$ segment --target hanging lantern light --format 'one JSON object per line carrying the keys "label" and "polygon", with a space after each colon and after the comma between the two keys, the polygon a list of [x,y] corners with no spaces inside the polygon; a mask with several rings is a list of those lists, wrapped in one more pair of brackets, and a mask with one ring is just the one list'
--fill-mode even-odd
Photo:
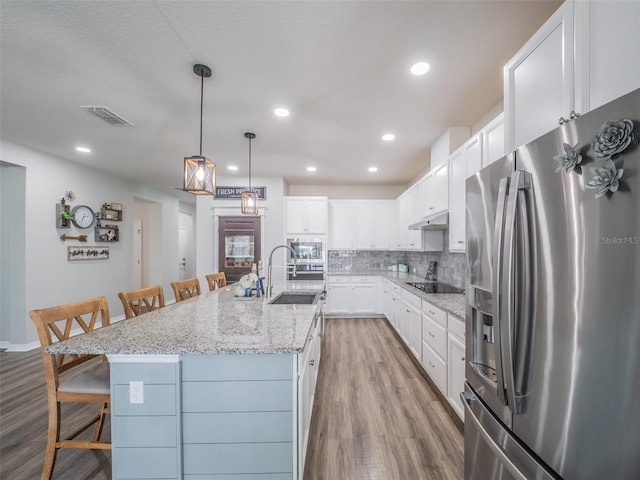
{"label": "hanging lantern light", "polygon": [[258,215],[258,194],[252,191],[251,184],[251,140],[256,137],[255,133],[247,132],[243,134],[245,138],[249,139],[249,181],[248,190],[244,191],[241,195],[241,213],[245,215]]}
{"label": "hanging lantern light", "polygon": [[202,155],[202,134],[203,128],[202,124],[203,112],[203,89],[204,77],[209,78],[212,72],[208,66],[196,63],[193,67],[193,72],[201,78],[200,124],[200,154],[188,157],[184,157],[184,169],[183,190],[196,195],[215,195],[215,164]]}

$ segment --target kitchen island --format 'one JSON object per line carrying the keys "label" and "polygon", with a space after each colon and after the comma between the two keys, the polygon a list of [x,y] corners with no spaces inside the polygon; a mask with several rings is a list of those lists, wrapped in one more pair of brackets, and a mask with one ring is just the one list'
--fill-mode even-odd
{"label": "kitchen island", "polygon": [[[232,286],[171,305],[53,345],[48,348],[49,353],[105,354],[110,361],[112,406],[111,406],[113,479],[243,479],[291,480],[301,478],[320,354],[320,339],[322,328],[319,296],[313,304],[270,305],[263,299],[234,297]],[[321,287],[309,292],[320,294]]]}

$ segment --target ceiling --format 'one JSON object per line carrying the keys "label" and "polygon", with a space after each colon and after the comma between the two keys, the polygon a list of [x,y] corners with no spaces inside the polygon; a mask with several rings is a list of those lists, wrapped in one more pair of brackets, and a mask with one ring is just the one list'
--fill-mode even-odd
{"label": "ceiling", "polygon": [[[4,139],[161,188],[180,186],[182,158],[199,151],[200,78],[191,71],[194,63],[204,63],[213,69],[213,77],[204,81],[203,155],[217,163],[218,175],[237,177],[236,185],[247,184],[248,142],[242,133],[253,130],[252,159],[254,176],[282,176],[291,185],[397,185],[406,184],[429,165],[429,146],[450,126],[471,125],[502,100],[502,67],[562,2],[554,1],[316,1],[11,1],[1,0],[0,82],[1,134]],[[78,108],[85,105],[106,106],[133,123],[133,127],[113,126]],[[421,78],[409,74],[409,66],[418,61],[427,61],[432,69]],[[286,119],[273,116],[273,109],[283,105],[292,112]],[[89,146],[93,151],[87,155],[75,151],[77,145]],[[396,134],[394,142],[382,142],[383,132]],[[226,169],[231,164],[241,167],[234,174]],[[367,173],[369,166],[378,166],[378,173]],[[316,166],[316,173],[307,173],[306,166]]]}

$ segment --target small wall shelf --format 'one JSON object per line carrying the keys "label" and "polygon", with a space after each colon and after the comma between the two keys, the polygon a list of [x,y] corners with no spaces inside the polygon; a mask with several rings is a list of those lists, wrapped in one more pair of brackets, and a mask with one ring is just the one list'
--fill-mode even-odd
{"label": "small wall shelf", "polygon": [[122,221],[122,205],[118,203],[104,203],[101,208],[101,220],[114,221]]}
{"label": "small wall shelf", "polygon": [[71,219],[66,219],[62,217],[62,212],[64,211],[70,214],[71,212],[71,206],[68,204],[57,203],[56,206],[56,228],[70,228],[71,224]]}
{"label": "small wall shelf", "polygon": [[102,226],[96,226],[94,230],[94,238],[95,242],[119,242],[119,227],[116,225],[104,225]]}

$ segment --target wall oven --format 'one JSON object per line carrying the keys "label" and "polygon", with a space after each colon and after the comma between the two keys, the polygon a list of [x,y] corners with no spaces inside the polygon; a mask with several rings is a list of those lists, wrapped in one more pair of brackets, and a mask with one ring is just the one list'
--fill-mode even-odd
{"label": "wall oven", "polygon": [[322,237],[298,237],[287,239],[287,244],[295,253],[295,257],[290,251],[288,261],[292,263],[295,258],[295,264],[296,276],[294,277],[292,272],[288,272],[288,279],[293,281],[297,280],[301,281],[324,280],[326,249],[326,240]]}

